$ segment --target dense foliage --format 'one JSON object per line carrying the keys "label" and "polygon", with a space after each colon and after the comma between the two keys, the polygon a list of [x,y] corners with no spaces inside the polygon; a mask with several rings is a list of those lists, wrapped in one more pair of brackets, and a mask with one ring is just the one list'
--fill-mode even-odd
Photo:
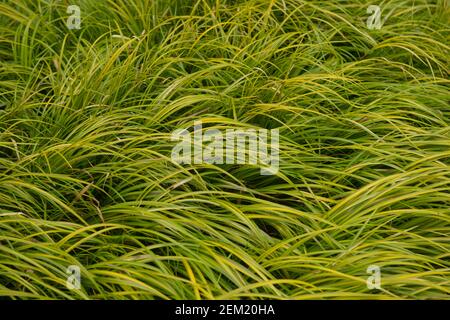
{"label": "dense foliage", "polygon": [[[449,298],[450,289],[450,185],[449,2],[444,0],[388,0],[381,3],[383,26],[379,30],[366,27],[368,1],[314,0],[72,0],[3,0],[0,4],[0,296],[18,299],[201,299],[420,298]],[[199,119],[208,128],[225,129],[234,127],[280,129],[280,171],[275,175],[261,176],[259,165],[179,164],[171,160],[173,130],[190,127]],[[81,266],[81,290],[66,289],[68,265]],[[67,6],[74,4],[81,8],[81,29],[67,28]],[[368,290],[366,283],[370,264],[381,267],[381,289]]]}

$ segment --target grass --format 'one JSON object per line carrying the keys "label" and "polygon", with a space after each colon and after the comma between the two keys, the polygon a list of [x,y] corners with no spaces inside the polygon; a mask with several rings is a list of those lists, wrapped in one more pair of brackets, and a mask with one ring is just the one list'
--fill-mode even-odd
{"label": "grass", "polygon": [[[0,5],[0,297],[16,299],[449,299],[450,287],[450,185],[449,2],[444,0],[365,1],[268,0],[128,0],[4,0]],[[280,129],[280,170],[275,176],[261,176],[259,165],[176,164],[170,158],[173,130],[190,127],[200,119],[207,128],[225,129],[238,127]],[[384,24],[380,30],[368,30],[366,8],[371,4],[381,5]],[[66,289],[66,269],[70,264],[81,266],[81,290]],[[81,6],[81,30],[68,30],[66,7],[72,4]],[[366,288],[367,269],[371,264],[381,267],[381,290]]]}

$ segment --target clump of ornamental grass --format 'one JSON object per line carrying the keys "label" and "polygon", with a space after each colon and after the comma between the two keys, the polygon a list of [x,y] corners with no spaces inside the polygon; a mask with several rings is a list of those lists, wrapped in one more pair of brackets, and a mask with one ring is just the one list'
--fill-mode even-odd
{"label": "clump of ornamental grass", "polygon": [[[15,299],[357,299],[440,299],[450,297],[450,181],[449,6],[446,0],[381,1],[381,29],[367,29],[367,8],[373,1],[265,0],[232,1],[228,0],[88,0],[70,1],[44,0],[4,0],[0,5],[0,296]],[[249,128],[279,130],[279,171],[273,175],[261,176],[259,164],[178,164],[171,159],[172,131],[190,127],[200,120],[207,129]],[[80,30],[66,27],[68,5],[79,5],[81,14]],[[81,289],[70,290],[66,285],[68,266],[80,266]],[[369,290],[366,282],[370,265],[380,267],[381,287]]]}

